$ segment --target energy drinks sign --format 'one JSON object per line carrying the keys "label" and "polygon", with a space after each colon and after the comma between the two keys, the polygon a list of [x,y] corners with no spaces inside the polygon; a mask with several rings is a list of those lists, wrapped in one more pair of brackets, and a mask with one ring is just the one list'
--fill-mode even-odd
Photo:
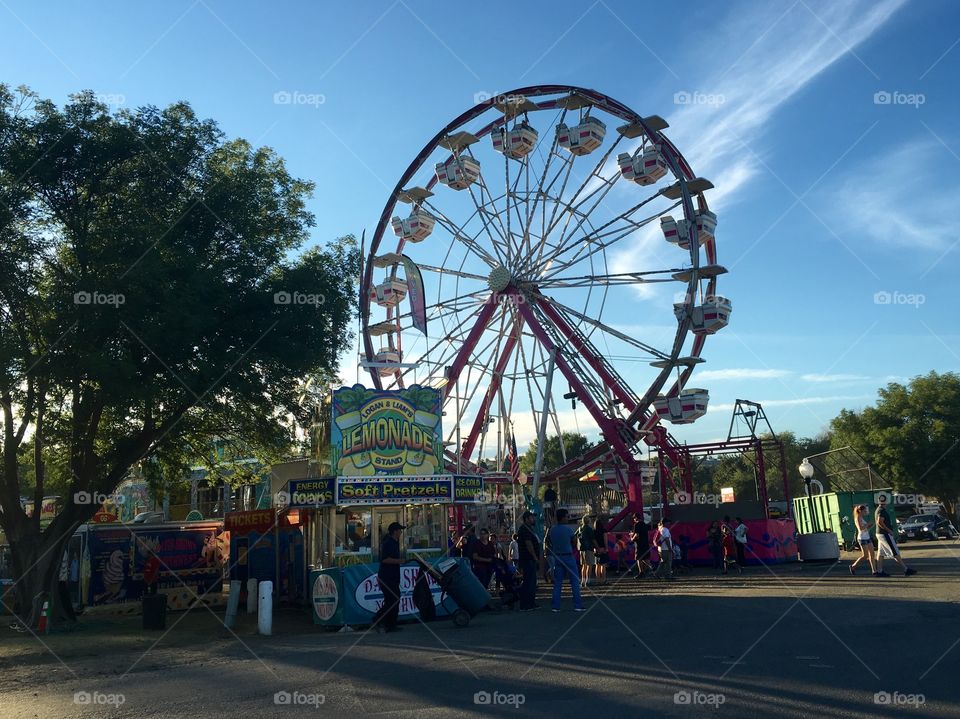
{"label": "energy drinks sign", "polygon": [[441,427],[442,397],[439,390],[416,385],[400,390],[376,390],[354,385],[333,392],[331,436],[332,461],[338,477],[354,477],[379,475],[428,476],[442,471],[443,440]]}

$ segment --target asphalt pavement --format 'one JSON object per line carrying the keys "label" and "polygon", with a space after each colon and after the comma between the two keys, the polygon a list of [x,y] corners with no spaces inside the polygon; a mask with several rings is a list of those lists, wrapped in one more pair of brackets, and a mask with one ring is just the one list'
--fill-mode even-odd
{"label": "asphalt pavement", "polygon": [[307,615],[287,609],[278,613],[273,637],[257,636],[253,617],[243,617],[235,633],[220,625],[221,612],[204,609],[169,616],[167,632],[143,633],[138,618],[84,618],[76,629],[37,638],[0,628],[0,718],[15,719],[59,717],[289,717],[294,716],[477,717],[481,716],[678,717],[960,717],[960,610],[960,543],[907,544],[903,555],[920,573],[912,577],[871,578],[866,572],[852,578],[847,569],[851,554],[839,563],[748,568],[742,576],[719,577],[702,568],[669,582],[611,576],[611,586],[587,590],[587,613],[575,614],[567,592],[562,613],[551,613],[545,587],[541,590],[539,611],[483,613],[461,630],[448,621],[405,625],[399,633],[333,632],[312,625]]}

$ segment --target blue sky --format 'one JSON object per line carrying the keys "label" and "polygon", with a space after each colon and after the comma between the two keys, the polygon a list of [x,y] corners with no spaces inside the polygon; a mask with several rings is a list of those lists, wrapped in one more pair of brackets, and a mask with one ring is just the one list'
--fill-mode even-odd
{"label": "blue sky", "polygon": [[[718,256],[731,273],[721,278],[721,291],[735,302],[731,325],[710,340],[691,384],[711,390],[711,412],[699,422],[673,432],[683,442],[724,437],[735,397],[763,402],[776,429],[815,435],[841,409],[870,405],[885,382],[960,367],[955,288],[960,256],[956,198],[960,189],[960,92],[960,6],[946,0],[838,2],[738,2],[653,5],[630,2],[534,2],[512,5],[509,16],[491,6],[431,2],[295,3],[214,2],[51,4],[0,0],[0,81],[26,85],[58,102],[86,87],[124,108],[188,100],[201,116],[215,118],[227,134],[276,148],[295,175],[315,181],[316,242],[373,228],[398,177],[432,134],[473,104],[476,96],[539,83],[566,83],[597,89],[646,115],[659,113],[672,125],[666,132],[699,173],[717,185],[707,198],[719,215]],[[645,339],[670,329],[672,294],[644,290],[635,293],[636,306],[614,308],[608,321]],[[649,234],[635,237],[619,256],[624,268],[639,269],[662,254],[662,238]],[[565,427],[585,426],[583,410],[561,413]],[[301,92],[302,103],[276,104],[275,94]],[[530,433],[517,431],[521,447]]]}

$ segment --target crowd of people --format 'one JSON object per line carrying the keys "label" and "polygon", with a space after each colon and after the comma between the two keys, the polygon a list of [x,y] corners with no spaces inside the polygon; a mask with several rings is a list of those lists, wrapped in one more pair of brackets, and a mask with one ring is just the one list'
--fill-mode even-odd
{"label": "crowd of people", "polygon": [[[563,583],[569,583],[573,597],[574,611],[583,611],[581,587],[607,585],[609,572],[634,575],[638,580],[650,577],[665,581],[672,581],[676,574],[690,570],[685,551],[689,537],[673,538],[670,519],[662,519],[652,528],[639,513],[633,515],[629,533],[617,533],[617,540],[608,542],[605,521],[586,511],[578,522],[570,523],[568,509],[551,507],[547,530],[543,539],[536,533],[535,516],[529,510],[522,515],[518,530],[508,541],[498,543],[496,536],[486,529],[467,525],[461,534],[450,537],[449,554],[467,559],[474,574],[485,588],[493,589],[502,596],[515,593],[521,611],[531,611],[539,607],[534,601],[538,577],[553,585],[551,611],[560,611]],[[742,573],[749,531],[742,519],[725,517],[723,521],[712,522],[706,535],[714,560],[713,565],[718,574]]]}
{"label": "crowd of people", "polygon": [[[463,532],[450,538],[448,554],[466,559],[474,575],[486,589],[494,588],[511,605],[518,600],[520,611],[527,612],[540,608],[535,600],[538,578],[552,584],[551,611],[561,612],[563,583],[570,583],[574,612],[584,612],[581,587],[606,584],[608,571],[635,576],[638,581],[648,577],[666,581],[674,580],[675,575],[689,570],[686,553],[689,536],[673,537],[670,519],[663,518],[653,528],[639,512],[633,515],[629,532],[617,534],[617,540],[608,542],[606,525],[601,518],[586,511],[577,523],[569,523],[569,510],[556,507],[555,495],[545,507],[547,530],[543,539],[536,531],[536,516],[530,511],[523,512],[517,531],[506,542],[499,542],[494,532],[468,524]],[[884,557],[897,563],[906,577],[917,573],[904,563],[898,550],[885,497],[881,497],[872,522],[866,505],[855,506],[853,517],[862,554],[848,568],[853,576],[862,563],[868,564],[874,577],[890,577],[883,569]],[[739,516],[710,522],[704,538],[710,550],[713,570],[718,574],[743,573],[749,539],[747,525]],[[381,549],[380,581],[386,602],[373,623],[387,632],[396,628],[396,614],[399,601],[400,533],[404,527],[396,522],[390,526]]]}

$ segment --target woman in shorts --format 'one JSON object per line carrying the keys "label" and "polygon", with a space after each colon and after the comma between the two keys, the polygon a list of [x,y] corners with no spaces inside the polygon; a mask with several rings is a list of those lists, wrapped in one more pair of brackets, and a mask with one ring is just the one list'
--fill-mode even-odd
{"label": "woman in shorts", "polygon": [[876,566],[875,550],[870,531],[874,524],[868,520],[867,507],[864,505],[860,505],[855,508],[853,517],[855,526],[857,533],[857,538],[861,551],[861,556],[854,560],[849,567],[850,574],[855,575],[857,566],[866,558],[875,577],[878,573]]}

